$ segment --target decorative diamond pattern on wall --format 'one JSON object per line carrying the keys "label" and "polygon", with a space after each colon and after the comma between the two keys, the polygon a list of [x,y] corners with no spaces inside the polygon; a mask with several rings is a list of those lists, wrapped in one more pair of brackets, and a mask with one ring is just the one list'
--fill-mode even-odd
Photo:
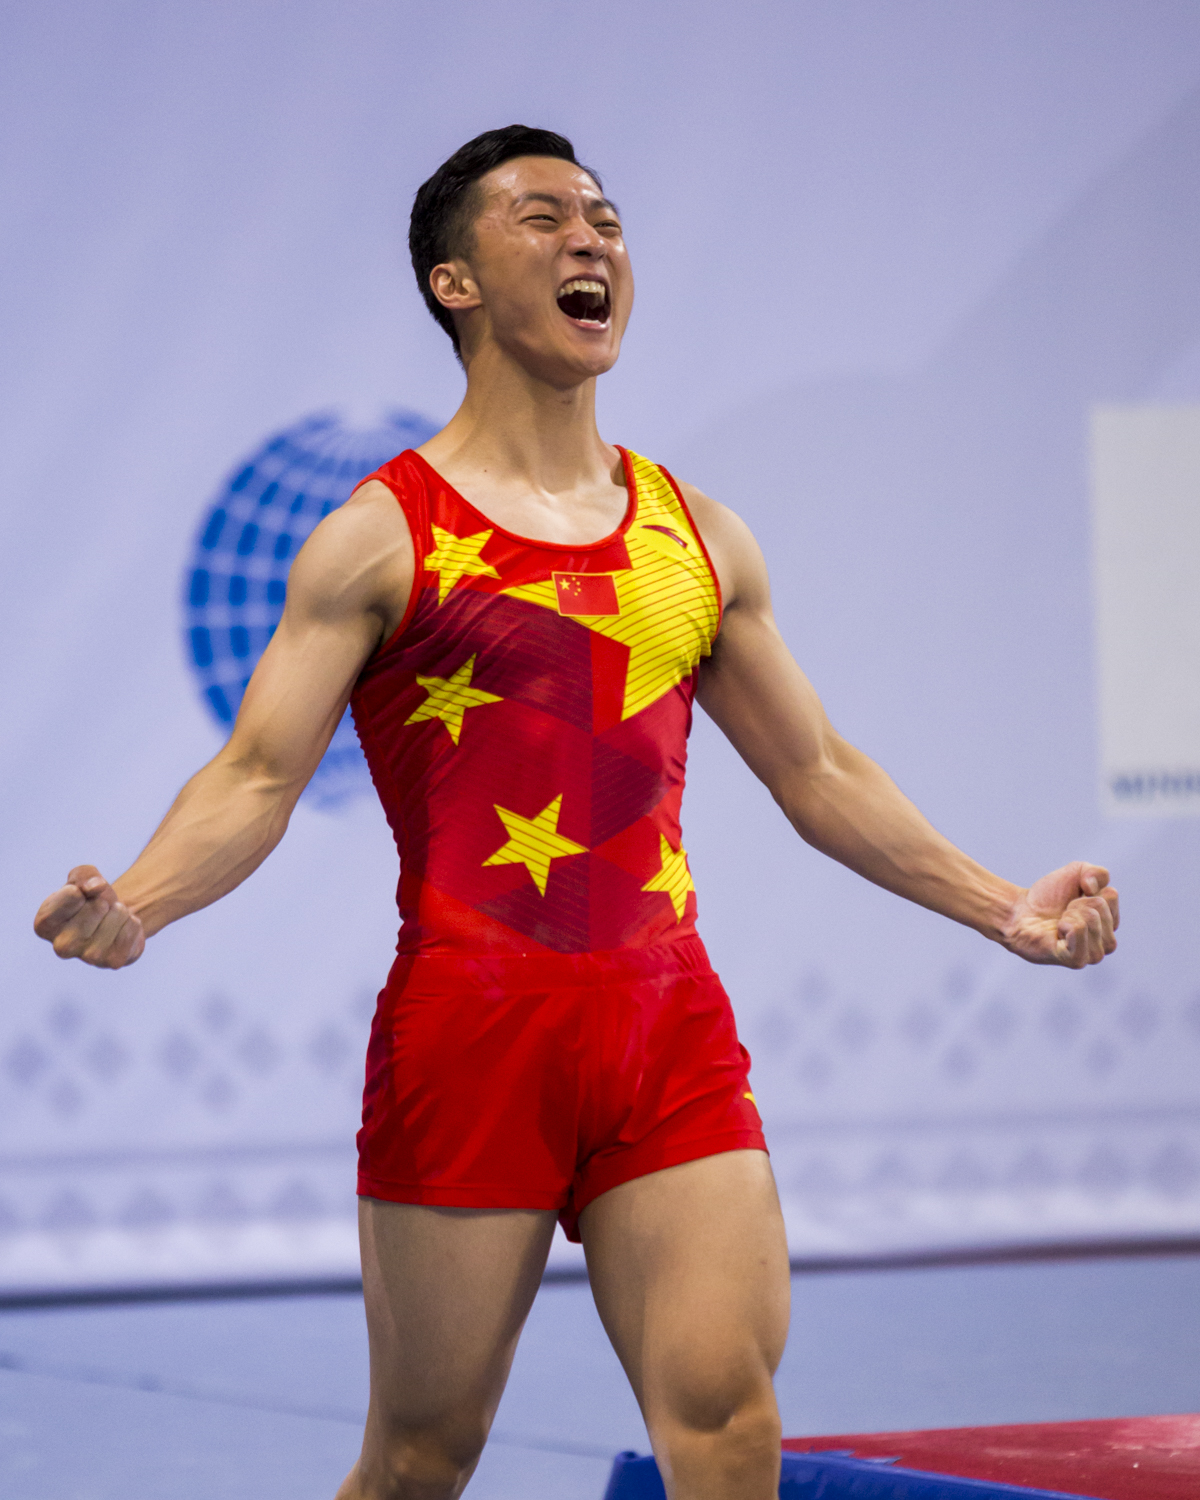
{"label": "decorative diamond pattern on wall", "polygon": [[[375,996],[365,987],[322,1017],[276,1016],[236,995],[214,991],[162,1009],[150,1024],[133,1008],[114,1013],[59,991],[38,1007],[26,1004],[0,1040],[0,1112],[5,1148],[0,1158],[0,1293],[61,1286],[356,1274],[354,1135],[358,1121],[366,1036]],[[146,1137],[144,1121],[154,1121],[157,1137]]]}
{"label": "decorative diamond pattern on wall", "polygon": [[[925,993],[885,1003],[842,992],[827,976],[809,972],[777,1005],[761,1008],[746,1029],[794,1255],[815,1259],[970,1246],[1200,1234],[1200,1110],[1192,1083],[1200,1066],[1200,994],[1152,996],[1096,972],[1028,993],[1017,976],[1001,987],[957,968]],[[366,987],[324,1014],[273,1015],[239,995],[214,990],[155,1014],[153,1023],[55,992],[0,1036],[0,1109],[7,1149],[0,1159],[0,1291],[97,1284],[355,1275],[354,1145],[372,992]],[[161,1138],[146,1139],[141,1121],[156,1120]]]}
{"label": "decorative diamond pattern on wall", "polygon": [[925,1094],[932,1088],[944,1103],[946,1085],[961,1085],[961,1095],[951,1094],[954,1111],[982,1088],[1000,1103],[1032,1085],[1039,1089],[1056,1078],[1077,1098],[1080,1090],[1128,1087],[1142,1101],[1149,1081],[1174,1092],[1180,1102],[1198,1102],[1185,1056],[1200,1063],[1200,993],[1190,990],[1174,998],[1149,995],[1137,988],[1126,991],[1104,970],[1062,975],[1057,989],[1048,998],[1023,991],[1021,972],[1002,986],[983,982],[966,968],[952,970],[929,992],[898,1000],[890,996],[873,1002],[840,993],[822,973],[806,974],[791,994],[758,1014],[746,1037],[755,1061],[756,1090],[779,1116],[819,1108],[822,1116],[841,1088],[859,1095],[864,1071],[878,1070],[901,1087],[890,1092]]}

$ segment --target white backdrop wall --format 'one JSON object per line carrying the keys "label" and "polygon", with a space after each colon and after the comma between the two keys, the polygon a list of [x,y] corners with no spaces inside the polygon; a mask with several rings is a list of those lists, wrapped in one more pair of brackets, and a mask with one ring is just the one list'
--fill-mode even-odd
{"label": "white backdrop wall", "polygon": [[1200,824],[1181,818],[1107,820],[1100,812],[1087,461],[1091,409],[1200,401],[1200,18],[1193,3],[1028,0],[608,6],[600,20],[534,0],[440,11],[407,3],[63,4],[0,7],[0,195],[3,201],[4,692],[0,1039],[0,1288],[339,1274],[354,1268],[352,1154],[366,1025],[394,943],[394,850],[370,799],[299,807],[284,846],[229,900],[158,936],[140,965],[118,977],[61,965],[28,931],[35,903],[77,861],[124,869],[179,785],[221,742],[184,650],[184,570],[215,492],[269,436],[330,408],[363,427],[397,406],[440,422],[455,409],[462,377],[413,288],[402,247],[412,190],[464,138],[515,118],[565,131],[625,212],[640,298],[621,366],[602,385],[603,429],[739,508],[768,549],[782,627],[841,728],[885,764],[950,837],[1016,880],[1079,856],[1111,861],[1126,907],[1116,960],[1085,977],[1028,969],[971,934],[885,896],[803,848],[709,724],[698,721],[685,820],[706,940],[735,1000],[798,1255],[1200,1233],[1200,982],[1194,961]]}

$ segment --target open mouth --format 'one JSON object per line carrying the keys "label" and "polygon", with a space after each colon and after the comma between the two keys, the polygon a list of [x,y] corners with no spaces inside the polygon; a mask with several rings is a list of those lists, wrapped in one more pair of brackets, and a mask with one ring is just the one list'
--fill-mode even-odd
{"label": "open mouth", "polygon": [[557,292],[558,307],[572,320],[587,326],[600,327],[607,324],[610,314],[609,288],[602,281],[586,278],[578,278],[568,282]]}

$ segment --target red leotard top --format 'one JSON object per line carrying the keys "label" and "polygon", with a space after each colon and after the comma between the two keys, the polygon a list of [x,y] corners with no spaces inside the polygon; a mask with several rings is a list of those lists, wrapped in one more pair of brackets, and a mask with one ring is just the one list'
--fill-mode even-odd
{"label": "red leotard top", "polygon": [[564,546],[514,536],[488,520],[411,450],[370,476],[388,486],[404,509],[416,552],[414,586],[404,620],[363,669],[351,699],[356,727],[401,856],[399,953],[585,953],[637,947],[694,934],[695,894],[678,826],[692,704],[700,659],[709,653],[720,621],[720,588],[681,493],[666,470],[621,449],[629,495],[626,516],[616,533],[590,546]]}

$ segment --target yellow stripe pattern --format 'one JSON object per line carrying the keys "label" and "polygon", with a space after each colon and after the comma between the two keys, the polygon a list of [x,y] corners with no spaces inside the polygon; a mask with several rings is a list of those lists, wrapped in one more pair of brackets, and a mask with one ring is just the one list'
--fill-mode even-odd
{"label": "yellow stripe pattern", "polygon": [[666,837],[660,833],[660,871],[641,887],[642,892],[663,892],[669,896],[678,921],[682,920],[688,893],[695,890],[685,851],[681,848],[677,851],[673,851]]}
{"label": "yellow stripe pattern", "polygon": [[498,805],[493,805],[509,836],[507,842],[482,862],[486,866],[524,863],[542,896],[546,894],[551,863],[555,859],[589,852],[585,847],[559,834],[556,828],[564,795],[560,794],[534,818],[530,819]]}
{"label": "yellow stripe pattern", "polygon": [[433,524],[431,529],[436,546],[433,551],[427,554],[423,561],[425,570],[439,573],[438,600],[440,606],[454,586],[464,576],[489,576],[497,579],[499,575],[493,566],[480,560],[479,554],[494,533],[492,529],[462,537]]}
{"label": "yellow stripe pattern", "polygon": [[405,721],[406,726],[419,722],[438,719],[443,721],[455,746],[459,743],[464,715],[469,708],[503,701],[500,696],[471,687],[475,658],[473,654],[449,679],[417,674],[416,681],[428,694],[427,698]]}
{"label": "yellow stripe pattern", "polygon": [[[690,676],[702,658],[708,655],[720,620],[717,590],[699,539],[669,482],[658,467],[641,456],[629,454],[637,493],[637,514],[624,537],[631,567],[613,574],[621,613],[603,616],[570,616],[589,629],[627,645],[630,651],[621,718],[631,718]],[[504,590],[506,594],[558,611],[557,591],[553,578]],[[653,528],[665,527],[674,537]]]}

